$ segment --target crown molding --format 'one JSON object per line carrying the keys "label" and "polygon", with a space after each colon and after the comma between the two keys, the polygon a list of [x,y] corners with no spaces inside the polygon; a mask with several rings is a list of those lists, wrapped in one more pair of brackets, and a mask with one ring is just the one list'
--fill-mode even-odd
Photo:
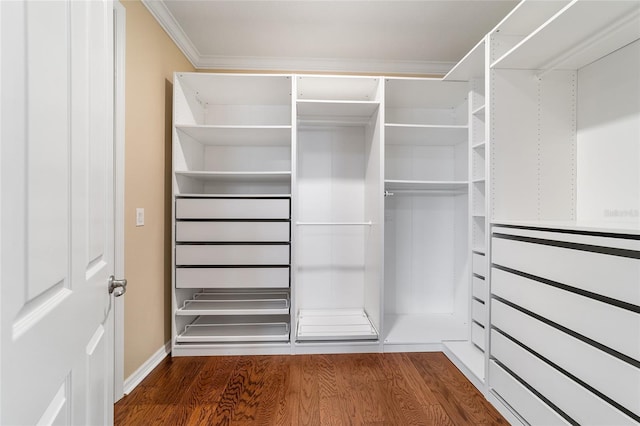
{"label": "crown molding", "polygon": [[359,73],[394,74],[416,74],[445,75],[456,64],[453,62],[407,61],[367,60],[339,59],[335,58],[273,57],[254,57],[202,55],[189,38],[162,0],[141,0],[143,4],[196,69],[267,71],[282,71]]}
{"label": "crown molding", "polygon": [[142,4],[147,8],[152,15],[173,41],[195,68],[198,68],[198,64],[201,56],[199,51],[193,44],[182,28],[168,9],[163,1],[155,0],[141,0]]}
{"label": "crown molding", "polygon": [[292,72],[298,71],[311,72],[336,72],[359,73],[400,74],[433,74],[444,75],[454,66],[454,62],[403,61],[369,60],[362,60],[327,58],[301,58],[243,57],[202,55],[196,66],[197,69],[271,71],[278,70]]}

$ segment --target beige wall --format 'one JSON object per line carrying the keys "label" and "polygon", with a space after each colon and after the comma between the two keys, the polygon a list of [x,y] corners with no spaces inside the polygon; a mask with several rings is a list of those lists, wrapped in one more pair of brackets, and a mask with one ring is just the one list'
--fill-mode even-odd
{"label": "beige wall", "polygon": [[[128,377],[171,338],[170,266],[171,262],[170,206],[171,182],[169,177],[171,152],[171,115],[173,71],[194,71],[192,66],[140,1],[123,1],[126,11],[126,77],[125,222],[125,275],[129,283],[125,299],[124,378]],[[135,210],[138,206],[145,208],[145,226],[135,227]]]}

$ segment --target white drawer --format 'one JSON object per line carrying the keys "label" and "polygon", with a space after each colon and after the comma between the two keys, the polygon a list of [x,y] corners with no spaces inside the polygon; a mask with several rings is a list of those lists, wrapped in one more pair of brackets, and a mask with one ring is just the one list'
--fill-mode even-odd
{"label": "white drawer", "polygon": [[524,308],[626,355],[640,361],[640,315],[631,311],[590,298],[579,295],[498,269],[493,267],[491,289],[493,294]]}
{"label": "white drawer", "polygon": [[508,403],[522,417],[530,424],[535,425],[555,426],[556,425],[569,425],[571,424],[562,417],[544,402],[493,361],[490,361],[489,370],[489,379],[492,390]]}
{"label": "white drawer", "polygon": [[540,321],[513,308],[495,299],[491,304],[492,314],[492,324],[505,333],[515,338],[527,346],[575,376],[634,413],[640,416],[640,369]]}
{"label": "white drawer", "polygon": [[[565,375],[493,329],[491,335],[491,353],[495,358],[579,424],[602,425],[638,425],[635,421]],[[530,419],[526,419],[529,423],[534,424]]]}
{"label": "white drawer", "polygon": [[486,260],[485,256],[477,253],[472,253],[472,269],[473,273],[486,278]]}
{"label": "white drawer", "polygon": [[191,198],[180,198],[176,200],[176,219],[289,219],[290,215],[289,199],[283,198],[274,199],[214,198],[209,199]]}
{"label": "white drawer", "polygon": [[472,319],[482,324],[486,324],[486,305],[474,299],[473,301],[472,299]]}
{"label": "white drawer", "polygon": [[193,222],[176,222],[176,241],[181,242],[265,242],[288,242],[290,238],[290,222],[255,222],[251,221],[235,222]]}
{"label": "white drawer", "polygon": [[[612,255],[601,253],[507,239],[503,238],[492,237],[492,262],[498,265],[506,267],[619,300],[640,306],[640,259]],[[594,246],[603,244],[602,240],[595,237],[583,237],[584,242]],[[551,234],[540,232],[534,234],[536,238],[547,237],[551,238]]]}
{"label": "white drawer", "polygon": [[485,349],[485,329],[480,326],[476,323],[472,321],[471,330],[471,339],[474,344],[484,351]]}
{"label": "white drawer", "polygon": [[487,287],[486,280],[474,276],[472,279],[472,293],[474,297],[482,301],[486,301],[487,297]]}
{"label": "white drawer", "polygon": [[222,245],[180,245],[176,246],[176,265],[180,266],[183,265],[285,265],[289,264],[289,245],[284,244],[274,245],[257,245],[245,244],[241,245],[227,244]]}
{"label": "white drawer", "polygon": [[255,268],[176,268],[176,288],[288,288],[290,278],[289,267]]}

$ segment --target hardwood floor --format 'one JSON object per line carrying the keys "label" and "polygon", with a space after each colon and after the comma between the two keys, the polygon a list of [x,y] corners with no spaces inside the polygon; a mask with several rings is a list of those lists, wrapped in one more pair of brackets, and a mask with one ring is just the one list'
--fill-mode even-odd
{"label": "hardwood floor", "polygon": [[434,425],[481,425],[508,424],[442,353],[387,353],[382,354],[204,357],[167,358],[130,394],[115,405],[115,425]]}

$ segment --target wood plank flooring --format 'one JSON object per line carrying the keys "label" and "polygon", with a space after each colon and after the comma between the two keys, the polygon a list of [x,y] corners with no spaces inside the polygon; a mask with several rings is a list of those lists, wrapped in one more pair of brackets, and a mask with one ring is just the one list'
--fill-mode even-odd
{"label": "wood plank flooring", "polygon": [[115,425],[403,425],[508,425],[506,421],[442,353],[387,353],[378,354],[188,357],[167,358],[130,394],[115,405]]}

